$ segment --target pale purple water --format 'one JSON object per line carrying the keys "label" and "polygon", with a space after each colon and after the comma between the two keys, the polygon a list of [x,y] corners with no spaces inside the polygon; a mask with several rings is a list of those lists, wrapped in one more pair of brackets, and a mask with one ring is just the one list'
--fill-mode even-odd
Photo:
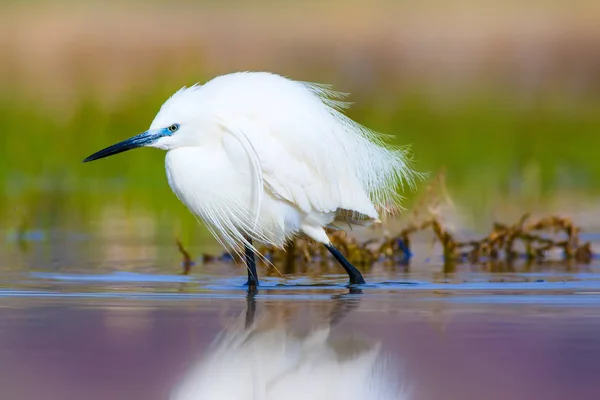
{"label": "pale purple water", "polygon": [[[379,282],[364,289],[363,294],[335,297],[347,293],[340,276],[333,276],[322,282],[313,282],[301,277],[296,280],[268,279],[256,299],[256,317],[291,314],[290,330],[309,327],[344,309],[349,311],[333,329],[333,337],[361,333],[374,343],[379,341],[398,367],[396,378],[411,389],[411,398],[417,400],[600,399],[600,281],[596,268],[586,273],[506,275],[492,284],[480,274],[448,283],[433,283],[417,280],[370,277],[369,282]],[[120,273],[94,275],[49,273],[14,273],[4,277],[0,291],[0,400],[136,399],[151,400],[167,399],[172,389],[203,354],[219,332],[244,313],[246,306],[245,296],[239,285],[243,278],[187,278],[182,276]]]}

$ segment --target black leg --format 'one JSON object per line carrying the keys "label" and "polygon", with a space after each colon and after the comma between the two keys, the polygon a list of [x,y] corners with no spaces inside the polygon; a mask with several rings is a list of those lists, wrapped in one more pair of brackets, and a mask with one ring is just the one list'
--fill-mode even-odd
{"label": "black leg", "polygon": [[331,244],[326,244],[325,246],[331,253],[337,261],[338,261],[348,274],[350,279],[350,284],[364,284],[365,280],[359,270],[355,267],[340,253],[338,249]]}
{"label": "black leg", "polygon": [[[259,284],[254,253],[249,246],[245,246],[245,260],[247,268],[248,274],[248,279],[247,284],[250,289],[256,290]],[[248,242],[252,245],[252,240],[248,237]]]}

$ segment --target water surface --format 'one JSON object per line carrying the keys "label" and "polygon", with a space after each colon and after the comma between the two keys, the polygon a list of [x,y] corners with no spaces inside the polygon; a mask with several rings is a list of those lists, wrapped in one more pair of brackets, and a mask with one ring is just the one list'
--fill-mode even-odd
{"label": "water surface", "polygon": [[138,272],[100,271],[96,273],[39,271],[4,272],[0,277],[0,389],[3,399],[165,399],[188,376],[196,364],[210,355],[210,346],[220,332],[248,319],[264,328],[304,334],[331,325],[330,342],[359,337],[370,346],[381,345],[381,355],[387,358],[392,381],[414,399],[597,399],[600,394],[600,268],[594,264],[571,272],[548,267],[535,272],[492,275],[484,272],[469,272],[467,267],[454,274],[430,275],[413,266],[411,271],[367,274],[368,283],[359,294],[344,287],[344,277],[334,272],[320,279],[304,276],[266,277],[258,294],[249,300],[242,286],[244,279],[234,268],[218,275],[197,274],[189,276]]}

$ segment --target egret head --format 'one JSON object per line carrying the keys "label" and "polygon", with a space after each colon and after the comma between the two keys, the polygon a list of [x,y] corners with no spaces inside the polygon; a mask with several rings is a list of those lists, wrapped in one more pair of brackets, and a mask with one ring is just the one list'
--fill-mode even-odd
{"label": "egret head", "polygon": [[199,145],[203,138],[198,134],[202,132],[202,120],[199,114],[201,108],[196,97],[198,86],[193,87],[181,89],[165,102],[147,131],[101,150],[87,157],[83,162],[89,162],[140,147],[153,147],[165,150],[169,150],[178,147]]}

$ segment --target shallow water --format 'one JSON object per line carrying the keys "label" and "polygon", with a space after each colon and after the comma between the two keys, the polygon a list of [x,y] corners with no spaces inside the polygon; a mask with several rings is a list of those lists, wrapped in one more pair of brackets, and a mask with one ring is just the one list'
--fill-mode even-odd
{"label": "shallow water", "polygon": [[[354,352],[345,338],[362,338],[366,346],[381,345],[380,356],[386,359],[387,385],[396,385],[410,399],[598,399],[600,388],[600,265],[569,267],[557,265],[539,266],[535,272],[492,274],[465,265],[453,274],[439,274],[431,265],[414,265],[407,271],[376,271],[366,276],[369,283],[362,288],[362,293],[351,293],[344,285],[344,276],[332,273],[318,279],[305,276],[266,277],[256,297],[247,299],[240,270],[217,265],[224,273],[210,275],[211,266],[204,266],[202,274],[187,276],[173,274],[102,271],[91,273],[75,269],[52,271],[48,268],[3,272],[0,276],[0,395],[3,400],[48,399],[166,399],[182,381],[202,382],[194,373],[196,363],[225,363],[224,372],[236,369],[226,364],[229,357],[240,369],[249,368],[250,362],[240,367],[233,348],[223,357],[211,359],[211,344],[224,329],[243,331],[256,324],[264,331],[304,334],[324,326],[331,326],[329,341]],[[234,374],[209,381],[220,390],[235,388],[243,382]]]}

